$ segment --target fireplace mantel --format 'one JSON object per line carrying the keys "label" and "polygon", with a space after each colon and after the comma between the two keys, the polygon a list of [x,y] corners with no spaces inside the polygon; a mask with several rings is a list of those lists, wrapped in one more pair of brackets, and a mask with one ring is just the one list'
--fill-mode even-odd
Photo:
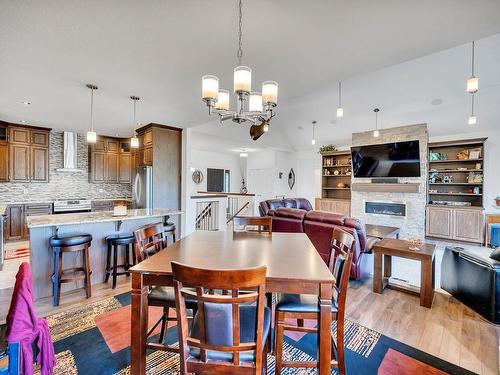
{"label": "fireplace mantel", "polygon": [[370,192],[376,192],[399,193],[419,193],[421,183],[353,183],[351,188],[353,191]]}

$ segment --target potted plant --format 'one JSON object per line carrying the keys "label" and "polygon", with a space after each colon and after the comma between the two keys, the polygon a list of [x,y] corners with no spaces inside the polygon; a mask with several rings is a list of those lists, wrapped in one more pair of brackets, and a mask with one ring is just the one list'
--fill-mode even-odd
{"label": "potted plant", "polygon": [[323,153],[337,151],[336,147],[332,144],[328,145],[325,145],[320,147],[318,153],[321,154]]}

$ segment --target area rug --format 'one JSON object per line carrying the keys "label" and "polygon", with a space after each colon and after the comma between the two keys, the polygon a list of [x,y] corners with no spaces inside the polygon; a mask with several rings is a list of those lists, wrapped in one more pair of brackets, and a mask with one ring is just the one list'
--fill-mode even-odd
{"label": "area rug", "polygon": [[14,249],[6,248],[5,251],[5,260],[16,259],[16,258],[27,257],[30,255],[29,247],[25,247],[27,248],[16,248],[18,249],[12,248]]}
{"label": "area rug", "polygon": [[[126,293],[102,300],[73,310],[52,315],[47,318],[55,345],[56,354],[58,362],[54,374],[130,374],[130,293]],[[346,366],[349,375],[364,375],[377,374],[384,375],[407,374],[472,374],[471,372],[411,347],[351,321],[347,321],[345,330]],[[317,339],[315,334],[285,336],[284,359],[306,361],[316,358]],[[177,354],[158,351],[149,351],[147,357],[147,373],[151,375],[164,374],[179,374],[179,358]],[[168,329],[165,342],[172,346],[177,346],[177,333],[175,324]],[[315,374],[317,370],[284,369],[281,374]],[[150,326],[161,313],[158,308],[150,308]],[[268,355],[268,374],[274,374],[274,356]],[[331,330],[336,334],[336,328],[334,323]]]}

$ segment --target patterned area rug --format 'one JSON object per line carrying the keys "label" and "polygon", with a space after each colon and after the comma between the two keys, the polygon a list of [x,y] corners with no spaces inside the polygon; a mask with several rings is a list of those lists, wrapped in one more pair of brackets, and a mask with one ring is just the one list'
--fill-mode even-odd
{"label": "patterned area rug", "polygon": [[5,251],[5,260],[16,259],[16,258],[27,257],[30,255],[30,251],[28,247],[24,248],[20,248],[16,249],[12,248],[13,249],[6,248]]}
{"label": "patterned area rug", "polygon": [[[130,374],[130,294],[126,293],[66,312],[55,314],[47,318],[55,345],[58,364],[53,374]],[[468,371],[413,348],[353,322],[347,320],[345,334],[346,356],[346,364],[349,375],[361,374],[365,375],[374,374],[473,374]],[[307,334],[298,336],[290,335],[285,338],[284,349],[284,360],[307,361],[316,358],[317,335]],[[151,375],[164,374],[179,374],[179,359],[177,354],[159,351],[150,351],[147,356],[147,373]],[[172,346],[177,346],[177,333],[175,325],[168,329],[165,342]],[[317,370],[285,369],[281,374],[315,374]],[[274,356],[268,355],[268,374],[274,374]],[[159,316],[161,312],[151,308],[151,315]],[[334,323],[331,330],[336,335],[336,328]],[[150,318],[150,326],[155,322]]]}

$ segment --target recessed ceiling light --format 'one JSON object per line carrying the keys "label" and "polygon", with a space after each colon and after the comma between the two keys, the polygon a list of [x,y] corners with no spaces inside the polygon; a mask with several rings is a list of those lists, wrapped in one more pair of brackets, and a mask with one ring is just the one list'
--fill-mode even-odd
{"label": "recessed ceiling light", "polygon": [[297,129],[299,130],[303,130],[303,126],[298,126]]}
{"label": "recessed ceiling light", "polygon": [[435,106],[441,105],[443,102],[443,100],[441,99],[435,99],[431,101],[431,104]]}
{"label": "recessed ceiling light", "polygon": [[31,102],[27,101],[23,101],[22,104],[25,105],[31,105]]}
{"label": "recessed ceiling light", "polygon": [[21,123],[26,123],[26,121],[25,120],[21,120]]}

